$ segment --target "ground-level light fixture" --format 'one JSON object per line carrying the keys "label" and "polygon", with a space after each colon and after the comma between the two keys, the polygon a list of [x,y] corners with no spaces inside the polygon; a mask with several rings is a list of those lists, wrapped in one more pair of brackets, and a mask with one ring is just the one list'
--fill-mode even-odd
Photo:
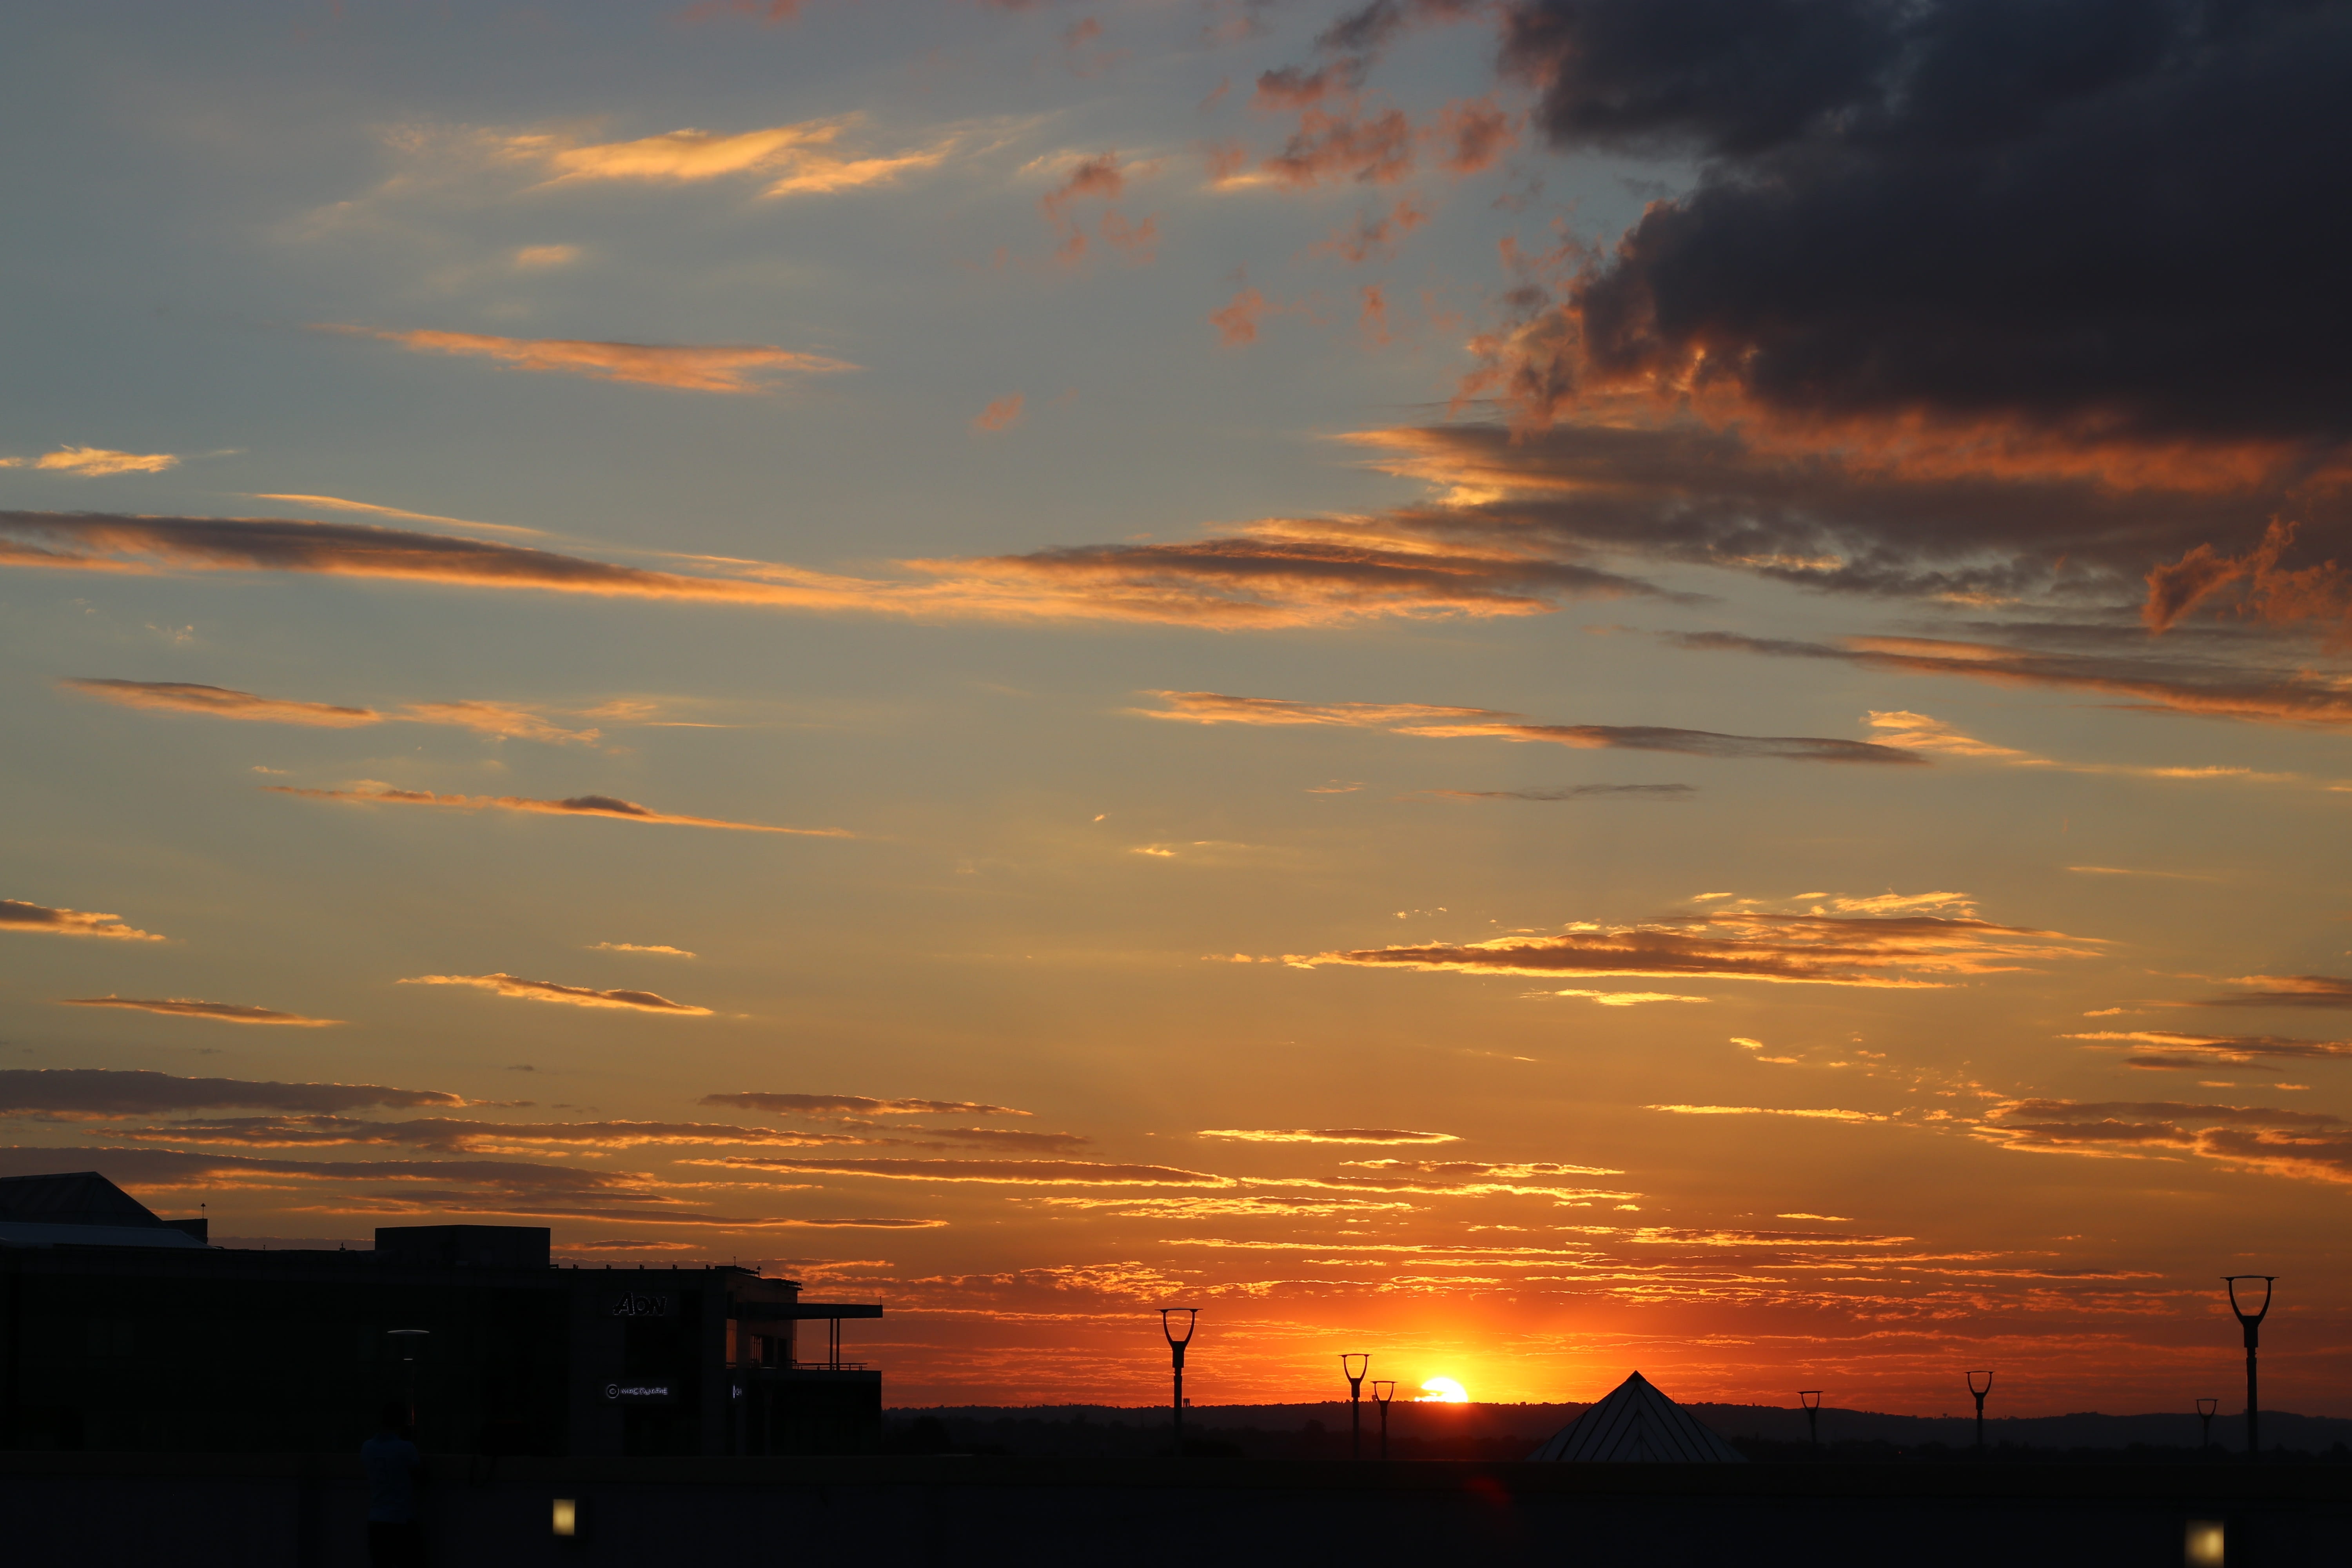
{"label": "ground-level light fixture", "polygon": [[1349,1384],[1351,1418],[1351,1458],[1360,1459],[1360,1406],[1361,1384],[1369,1366],[1369,1352],[1346,1352],[1341,1354],[1343,1373]]}
{"label": "ground-level light fixture", "polygon": [[1377,1380],[1372,1383],[1373,1395],[1380,1411],[1380,1457],[1382,1461],[1388,1460],[1388,1424],[1389,1407],[1394,1399],[1396,1384],[1393,1380]]}
{"label": "ground-level light fixture", "polygon": [[2226,1532],[2223,1521],[2208,1520],[2188,1521],[2184,1531],[2184,1563],[2187,1568],[2224,1568],[2226,1558]]}
{"label": "ground-level light fixture", "polygon": [[1971,1370],[1967,1374],[1969,1386],[1976,1405],[1976,1448],[1980,1457],[1985,1448],[1984,1418],[1984,1401],[1992,1385],[1993,1373],[1989,1370]]}
{"label": "ground-level light fixture", "polygon": [[577,1500],[567,1498],[556,1498],[551,1500],[551,1530],[553,1536],[561,1538],[574,1538],[581,1533],[581,1510]]}
{"label": "ground-level light fixture", "polygon": [[1817,1390],[1800,1391],[1801,1403],[1808,1416],[1809,1446],[1815,1450],[1819,1449],[1818,1430],[1818,1415],[1823,1391]]}
{"label": "ground-level light fixture", "polygon": [[[1191,1307],[1160,1308],[1164,1335],[1171,1348],[1173,1377],[1173,1431],[1176,1458],[1182,1458],[1182,1417],[1185,1402],[1182,1389],[1185,1352],[1196,1331],[1198,1309]],[[1183,1320],[1181,1335],[1177,1332],[1176,1317],[1181,1314]]]}
{"label": "ground-level light fixture", "polygon": [[2211,1445],[2210,1436],[2210,1426],[2218,1407],[2218,1397],[2206,1397],[2196,1400],[2196,1407],[2201,1422],[2200,1454],[2210,1452]]}
{"label": "ground-level light fixture", "polygon": [[[2247,1439],[2249,1460],[2259,1462],[2261,1451],[2259,1445],[2257,1358],[2260,1325],[2270,1309],[2275,1276],[2224,1276],[2231,1309],[2242,1327],[2246,1361],[2247,1391],[2246,1401]],[[2258,1307],[2252,1303],[2251,1284],[2257,1279],[2263,1283],[2264,1289]],[[2242,1305],[2237,1295],[2242,1281],[2247,1287],[2249,1300]]]}

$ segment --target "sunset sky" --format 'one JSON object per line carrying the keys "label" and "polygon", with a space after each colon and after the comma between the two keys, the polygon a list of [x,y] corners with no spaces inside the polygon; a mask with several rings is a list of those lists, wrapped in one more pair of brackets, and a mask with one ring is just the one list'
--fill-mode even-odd
{"label": "sunset sky", "polygon": [[1202,1308],[1187,1388],[1202,1404],[1342,1397],[1339,1352],[1486,1400],[1593,1399],[1637,1366],[1676,1398],[1958,1412],[1968,1368],[1995,1369],[1994,1415],[2240,1407],[2221,1274],[2281,1276],[2264,1341],[2266,1405],[2352,1415],[2352,893],[2344,886],[2352,788],[2352,324],[2342,266],[2352,235],[2352,4],[2108,0],[718,0],[532,5],[91,4],[20,13],[0,68],[8,308],[0,316],[0,1173],[94,1169],[236,1246],[364,1243],[380,1223],[544,1224],[567,1262],[752,1262],[889,1314],[846,1334],[897,1405],[1164,1398],[1158,1306]]}

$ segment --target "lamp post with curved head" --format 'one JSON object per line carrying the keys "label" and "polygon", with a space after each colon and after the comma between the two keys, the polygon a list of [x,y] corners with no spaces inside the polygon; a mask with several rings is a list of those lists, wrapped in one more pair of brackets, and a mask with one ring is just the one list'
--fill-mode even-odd
{"label": "lamp post with curved head", "polygon": [[1976,1448],[1980,1458],[1985,1448],[1984,1424],[1984,1401],[1992,1385],[1993,1374],[1990,1370],[1976,1370],[1967,1373],[1969,1386],[1976,1404]]}
{"label": "lamp post with curved head", "polygon": [[1819,1448],[1818,1433],[1818,1417],[1822,1394],[1821,1390],[1800,1391],[1801,1403],[1808,1415],[1809,1446],[1817,1452]]}
{"label": "lamp post with curved head", "polygon": [[[2260,1325],[2270,1308],[2275,1276],[2224,1276],[2232,1311],[2243,1328],[2247,1376],[2246,1416],[2249,1459],[2259,1462],[2257,1357]],[[2259,1280],[2264,1284],[2264,1292],[2258,1308],[2251,1305],[2251,1281]],[[2236,1291],[2241,1281],[2248,1282],[2250,1304],[2241,1305]]]}
{"label": "lamp post with curved head", "polygon": [[2196,1400],[2196,1406],[2202,1426],[2200,1441],[2200,1455],[2210,1452],[2210,1426],[2218,1408],[2218,1398],[2207,1397]]}
{"label": "lamp post with curved head", "polygon": [[1360,1405],[1361,1384],[1369,1367],[1369,1355],[1365,1352],[1346,1352],[1341,1355],[1343,1373],[1349,1384],[1351,1417],[1351,1458],[1360,1459]]}
{"label": "lamp post with curved head", "polygon": [[1389,1458],[1388,1437],[1388,1423],[1389,1406],[1393,1401],[1396,1384],[1391,1380],[1377,1380],[1372,1384],[1373,1396],[1380,1411],[1380,1458],[1383,1462]]}
{"label": "lamp post with curved head", "polygon": [[[1173,1375],[1173,1394],[1172,1399],[1174,1446],[1176,1458],[1182,1458],[1182,1420],[1184,1403],[1182,1389],[1185,1352],[1196,1330],[1198,1308],[1161,1308],[1163,1332],[1171,1347]],[[1174,1331],[1173,1317],[1180,1313],[1185,1317],[1185,1332],[1180,1337]]]}

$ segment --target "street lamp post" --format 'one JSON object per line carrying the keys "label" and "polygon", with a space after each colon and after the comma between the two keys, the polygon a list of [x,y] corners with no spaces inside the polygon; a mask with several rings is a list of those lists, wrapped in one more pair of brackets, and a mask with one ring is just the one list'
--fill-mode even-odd
{"label": "street lamp post", "polygon": [[417,1365],[429,1337],[429,1331],[421,1329],[395,1329],[386,1331],[386,1338],[390,1340],[403,1364],[404,1384],[404,1400],[409,1426],[414,1431],[417,1423],[416,1391]]}
{"label": "street lamp post", "polygon": [[[1163,1332],[1171,1347],[1173,1376],[1172,1411],[1175,1458],[1182,1458],[1183,1372],[1186,1350],[1196,1330],[1198,1308],[1161,1308]],[[1186,1320],[1185,1333],[1180,1337],[1174,1332],[1173,1315],[1182,1313]]]}
{"label": "street lamp post", "polygon": [[2208,1397],[2196,1400],[2196,1407],[2201,1422],[2200,1456],[2210,1453],[2210,1426],[2218,1408],[2218,1398]]}
{"label": "street lamp post", "polygon": [[1361,1384],[1369,1365],[1369,1355],[1365,1352],[1346,1352],[1341,1355],[1343,1373],[1349,1384],[1351,1417],[1351,1458],[1360,1459],[1360,1405]]}
{"label": "street lamp post", "polygon": [[1388,1423],[1389,1408],[1394,1397],[1395,1383],[1390,1380],[1376,1380],[1372,1384],[1373,1395],[1380,1411],[1380,1458],[1385,1462],[1389,1457],[1388,1436]]}
{"label": "street lamp post", "polygon": [[[2231,1309],[2243,1329],[2243,1341],[2246,1352],[2247,1384],[2246,1412],[2249,1461],[2259,1462],[2257,1357],[2260,1325],[2270,1308],[2275,1276],[2224,1276]],[[2262,1280],[2266,1288],[2258,1308],[2252,1310],[2240,1304],[2235,1291],[2240,1281]]]}
{"label": "street lamp post", "polygon": [[1800,1391],[1801,1403],[1808,1415],[1809,1445],[1815,1452],[1819,1451],[1818,1430],[1818,1417],[1822,1394],[1821,1390]]}
{"label": "street lamp post", "polygon": [[1993,1374],[1990,1370],[1977,1370],[1967,1373],[1969,1386],[1976,1404],[1976,1449],[1980,1458],[1985,1449],[1984,1421],[1984,1401],[1992,1385]]}

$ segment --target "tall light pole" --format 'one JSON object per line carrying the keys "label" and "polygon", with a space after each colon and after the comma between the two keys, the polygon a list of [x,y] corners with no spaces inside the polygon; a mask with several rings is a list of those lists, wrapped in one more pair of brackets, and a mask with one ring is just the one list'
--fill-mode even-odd
{"label": "tall light pole", "polygon": [[402,1361],[404,1374],[404,1395],[409,1426],[413,1432],[417,1425],[416,1391],[417,1366],[429,1338],[430,1331],[420,1329],[394,1329],[386,1331],[386,1336]]}
{"label": "tall light pole", "polygon": [[[1163,1332],[1171,1349],[1173,1381],[1172,1408],[1175,1458],[1182,1458],[1183,1372],[1186,1350],[1196,1330],[1198,1308],[1161,1308]],[[1186,1321],[1184,1334],[1180,1337],[1174,1331],[1173,1316],[1182,1313]]]}
{"label": "tall light pole", "polygon": [[1380,1427],[1381,1433],[1380,1458],[1384,1462],[1389,1458],[1388,1437],[1388,1422],[1389,1407],[1393,1400],[1396,1384],[1390,1380],[1375,1380],[1372,1385],[1373,1395],[1380,1411]]}
{"label": "tall light pole", "polygon": [[[2224,1276],[2231,1309],[2243,1329],[2243,1341],[2246,1352],[2247,1383],[2246,1413],[2249,1461],[2259,1462],[2257,1357],[2260,1325],[2269,1310],[2275,1276]],[[2266,1287],[2258,1310],[2240,1305],[2236,1293],[2238,1283],[2260,1279]]]}
{"label": "tall light pole", "polygon": [[2218,1408],[2218,1398],[2208,1397],[2197,1399],[2196,1405],[2202,1426],[2200,1443],[2200,1457],[2210,1452],[2210,1426]]}
{"label": "tall light pole", "polygon": [[1819,1451],[1818,1430],[1818,1417],[1822,1394],[1821,1390],[1800,1391],[1801,1403],[1808,1415],[1809,1445],[1815,1452]]}
{"label": "tall light pole", "polygon": [[1360,1405],[1361,1384],[1369,1365],[1369,1355],[1365,1352],[1346,1352],[1341,1355],[1343,1373],[1349,1384],[1351,1417],[1351,1458],[1360,1459]]}
{"label": "tall light pole", "polygon": [[1984,1420],[1984,1401],[1992,1385],[1993,1374],[1990,1370],[1977,1370],[1967,1373],[1969,1386],[1976,1404],[1976,1447],[1979,1458],[1983,1455],[1985,1448]]}

